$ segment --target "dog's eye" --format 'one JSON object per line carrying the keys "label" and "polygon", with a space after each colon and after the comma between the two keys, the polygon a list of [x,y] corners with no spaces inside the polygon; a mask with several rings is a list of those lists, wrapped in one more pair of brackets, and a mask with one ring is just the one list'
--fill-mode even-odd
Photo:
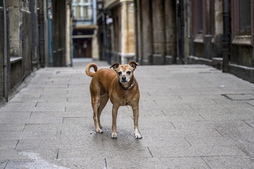
{"label": "dog's eye", "polygon": [[121,73],[123,72],[118,72],[119,75],[123,74]]}
{"label": "dog's eye", "polygon": [[125,72],[130,75],[132,73],[129,71]]}

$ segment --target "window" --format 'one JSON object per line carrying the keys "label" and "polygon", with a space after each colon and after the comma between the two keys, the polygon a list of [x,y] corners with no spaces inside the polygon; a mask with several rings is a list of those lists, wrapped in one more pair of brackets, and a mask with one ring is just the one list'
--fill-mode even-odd
{"label": "window", "polygon": [[74,0],[73,3],[80,3],[80,0]]}
{"label": "window", "polygon": [[251,20],[250,18],[251,14],[250,7],[251,9],[250,4],[250,0],[241,0],[243,1],[239,1],[239,34],[242,35],[250,35],[251,25]]}
{"label": "window", "polygon": [[98,3],[97,6],[98,9],[101,10],[103,9],[103,4],[102,3]]}
{"label": "window", "polygon": [[201,43],[203,43],[203,40],[204,34],[208,33],[206,31],[206,19],[205,21],[206,15],[206,10],[207,2],[210,2],[206,0],[192,0],[191,7],[192,15],[191,20],[192,18],[192,25],[191,32],[192,30],[192,35],[194,38],[194,42]]}
{"label": "window", "polygon": [[76,7],[76,11],[75,15],[76,13],[75,17],[76,19],[80,19],[81,17],[81,8],[82,7],[78,6]]}
{"label": "window", "polygon": [[231,2],[232,10],[231,14],[232,24],[232,43],[238,45],[253,45],[254,41],[254,0],[232,0]]}
{"label": "window", "polygon": [[88,6],[84,6],[84,18],[88,18],[89,17],[88,13],[89,13],[88,9],[89,10]]}
{"label": "window", "polygon": [[92,17],[92,3],[91,5],[90,0],[74,0],[72,5],[74,17],[74,19],[79,20],[84,20],[91,19]]}
{"label": "window", "polygon": [[75,14],[75,18],[78,19],[89,19],[89,7],[87,6],[76,6]]}
{"label": "window", "polygon": [[196,8],[197,12],[197,20],[198,34],[202,34],[203,32],[203,0],[198,0],[197,3],[197,10]]}
{"label": "window", "polygon": [[[223,22],[217,22],[219,21],[214,19],[219,17],[217,16],[221,16],[220,15],[222,11],[222,9],[221,8],[217,8],[219,5],[218,3],[216,7],[215,4],[215,0],[210,0],[210,5],[209,3],[210,7],[210,14],[208,16],[210,19],[210,27],[208,27],[207,34],[212,34],[210,35],[216,36],[214,35],[221,33],[218,31],[218,27],[220,27],[219,23],[220,25],[220,23],[223,24]],[[217,31],[215,31],[215,27],[217,24]],[[220,4],[221,6],[222,4],[222,3]]]}

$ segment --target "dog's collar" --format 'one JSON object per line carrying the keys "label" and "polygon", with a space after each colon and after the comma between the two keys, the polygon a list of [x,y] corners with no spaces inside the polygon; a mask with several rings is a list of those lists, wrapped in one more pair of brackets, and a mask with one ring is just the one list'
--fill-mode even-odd
{"label": "dog's collar", "polygon": [[122,85],[119,81],[121,87],[125,90],[128,90],[132,88],[135,84],[135,80],[134,79],[132,83],[129,87],[126,88],[123,86]]}

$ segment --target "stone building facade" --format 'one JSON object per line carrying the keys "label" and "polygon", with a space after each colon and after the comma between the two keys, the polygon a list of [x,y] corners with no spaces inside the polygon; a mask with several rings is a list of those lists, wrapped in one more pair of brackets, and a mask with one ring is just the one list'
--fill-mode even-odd
{"label": "stone building facade", "polygon": [[[0,0],[0,66],[4,69],[0,69],[0,100],[9,100],[10,93],[15,90],[16,86],[18,86],[23,79],[33,71],[42,67],[49,66],[66,66],[70,60],[70,32],[68,33],[69,28],[70,8],[68,8],[71,4],[67,1],[59,1],[53,0],[52,5],[49,5],[50,0],[43,1],[37,0]],[[48,26],[48,22],[49,18],[48,13],[53,8],[53,25],[54,23],[53,31]],[[54,58],[49,58],[49,50],[54,45]],[[49,41],[49,32],[53,32],[52,38],[54,42]],[[62,12],[57,12],[58,9]]]}
{"label": "stone building facade", "polygon": [[244,79],[254,83],[254,51],[253,47],[254,43],[254,0],[238,1],[240,0],[155,0],[157,1],[149,0],[144,1],[140,0],[134,0],[135,12],[135,36],[136,60],[143,64],[207,64],[218,68],[225,72],[229,72]]}
{"label": "stone building facade", "polygon": [[7,102],[8,100],[10,91],[30,73],[33,69],[37,69],[39,67],[38,42],[33,44],[34,40],[38,39],[37,12],[37,3],[33,0],[7,0],[9,1],[2,0],[0,3],[0,34],[1,32],[0,41],[0,66],[4,68],[0,70],[1,81],[0,79],[0,100],[3,100],[4,97]]}
{"label": "stone building facade", "polygon": [[[51,0],[52,2],[52,7],[51,5],[52,11],[52,30],[48,30],[53,32],[52,33],[52,37],[53,45],[52,43],[53,56],[52,60],[53,60],[50,66],[63,67],[72,65],[72,59],[71,40],[72,42],[71,36],[72,32],[70,31],[71,29],[71,0],[60,0],[62,1],[56,0]],[[44,32],[48,33],[47,31]]]}
{"label": "stone building facade", "polygon": [[176,63],[177,55],[177,24],[176,11],[177,13],[176,5],[176,1],[168,0],[155,0],[157,1],[149,0],[145,1],[139,0],[135,0],[135,7],[136,15],[135,13],[136,23],[136,52],[137,60],[142,64],[169,64]]}
{"label": "stone building facade", "polygon": [[96,0],[72,0],[73,22],[72,40],[73,42],[73,57],[76,58],[91,58],[95,60],[98,60],[98,46],[96,34],[97,34],[96,15]]}
{"label": "stone building facade", "polygon": [[238,76],[253,83],[254,83],[254,0],[239,1],[235,0],[231,0],[229,11],[231,15],[231,27],[226,28],[231,30],[230,43],[229,53],[228,60],[229,60],[228,69],[229,72]]}
{"label": "stone building facade", "polygon": [[102,1],[97,1],[99,9],[101,5],[103,10],[98,9],[97,19],[97,23],[99,27],[98,32],[98,38],[100,54],[100,59],[108,60],[109,63],[118,62],[125,63],[135,58],[135,29],[134,22],[135,24],[134,13],[134,5],[133,0],[106,0]]}
{"label": "stone building facade", "polygon": [[254,47],[253,49],[254,41],[254,0],[248,0],[244,1],[236,0],[190,0],[185,2],[190,4],[191,13],[190,20],[190,36],[189,40],[191,49],[188,58],[188,63],[203,63],[215,66],[221,69],[225,72],[229,72],[237,76],[254,83]]}
{"label": "stone building facade", "polygon": [[221,69],[222,61],[222,52],[223,44],[222,46],[223,36],[223,1],[219,0],[206,1],[200,0],[202,1],[196,0],[190,0],[189,2],[190,8],[191,13],[190,18],[190,32],[189,37],[190,51],[189,55],[187,59],[189,63],[203,63],[216,66]]}

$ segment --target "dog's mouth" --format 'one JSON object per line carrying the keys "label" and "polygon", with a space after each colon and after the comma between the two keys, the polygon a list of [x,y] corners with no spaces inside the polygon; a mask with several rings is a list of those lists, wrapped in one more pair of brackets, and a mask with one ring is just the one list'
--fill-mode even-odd
{"label": "dog's mouth", "polygon": [[126,79],[123,79],[119,82],[124,83],[128,82],[127,81]]}

